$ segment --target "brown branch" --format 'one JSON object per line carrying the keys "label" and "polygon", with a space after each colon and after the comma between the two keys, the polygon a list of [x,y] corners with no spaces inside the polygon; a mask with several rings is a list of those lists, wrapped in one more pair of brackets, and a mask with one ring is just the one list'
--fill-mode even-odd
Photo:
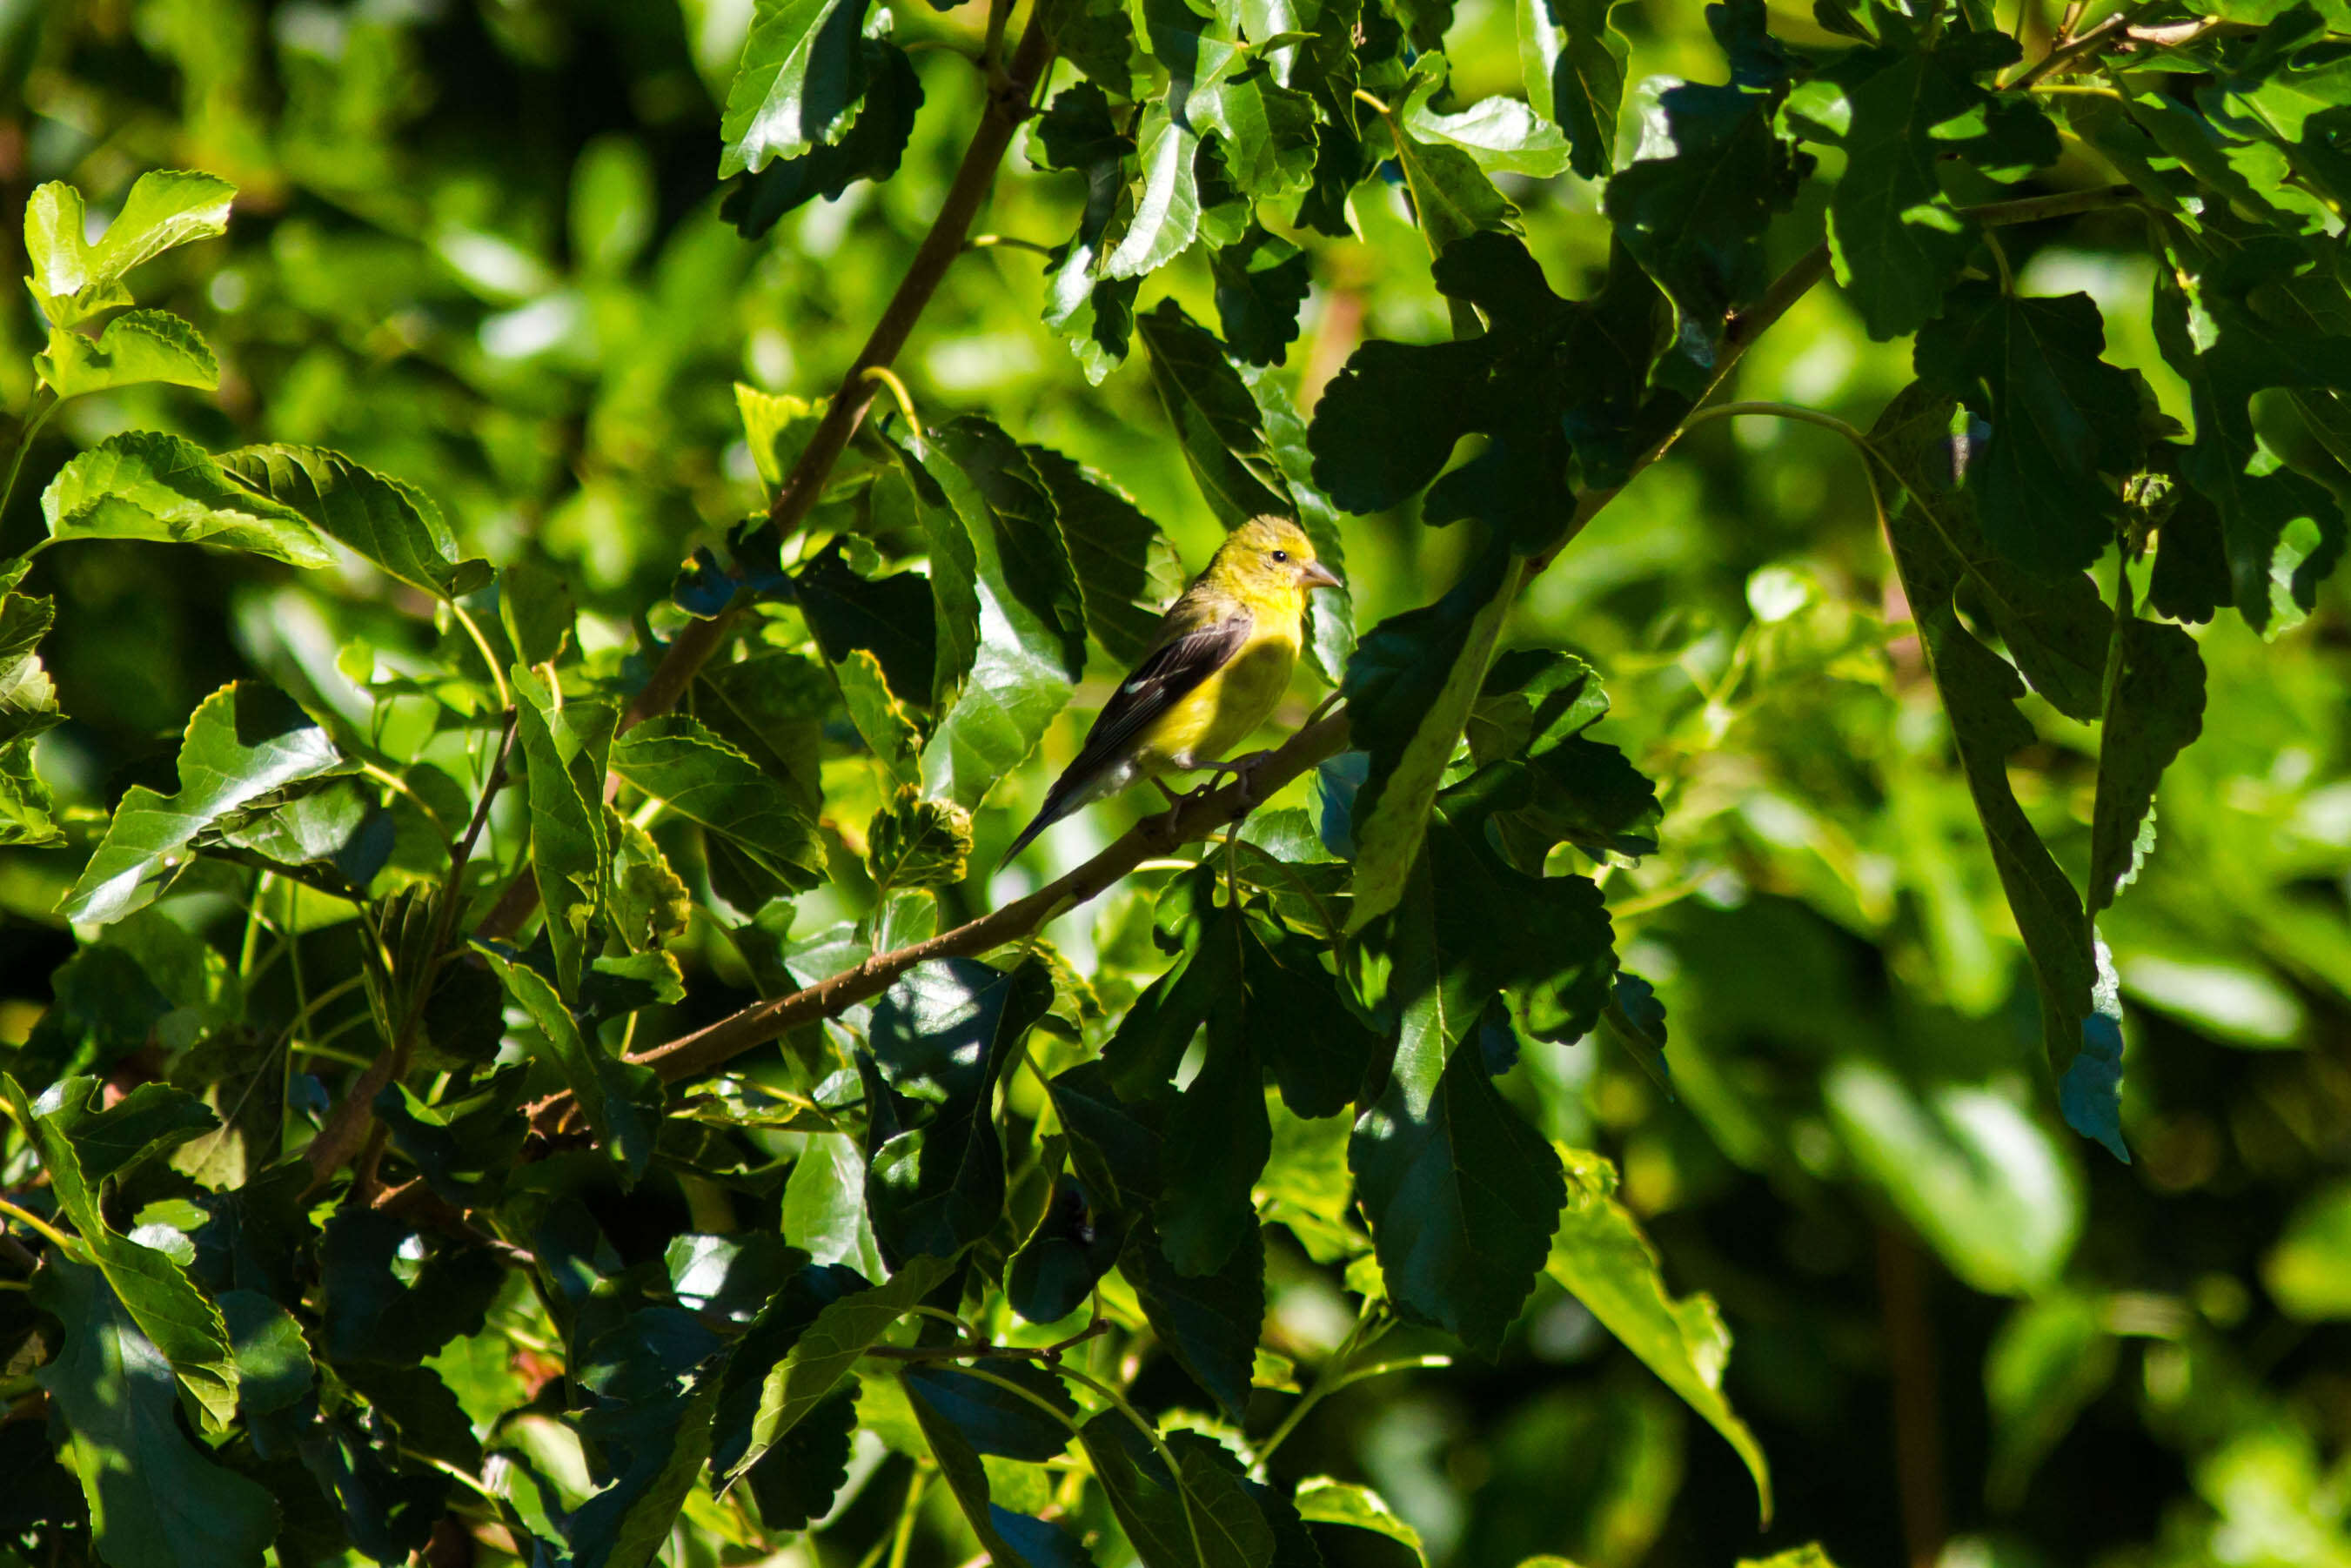
{"label": "brown branch", "polygon": [[[990,75],[987,102],[951,186],[906,273],[859,354],[846,371],[817,428],[771,501],[768,519],[779,538],[788,538],[805,521],[882,385],[868,371],[893,364],[967,240],[1016,130],[1030,112],[1028,99],[1050,58],[1050,42],[1040,20],[1032,16],[1009,63]],[[745,608],[738,600],[713,618],[690,621],[672,640],[660,662],[622,716],[620,730],[670,711],[681,701],[695,675],[728,637]],[[529,875],[520,873],[478,931],[483,939],[508,938],[528,920],[538,903],[538,889]]]}
{"label": "brown branch", "polygon": [[2148,0],[2109,16],[2090,30],[2055,48],[2018,77],[2001,86],[2007,90],[2025,89],[2051,75],[2070,69],[2084,57],[2124,39],[2128,30],[2147,13],[2165,4],[2167,0]]}

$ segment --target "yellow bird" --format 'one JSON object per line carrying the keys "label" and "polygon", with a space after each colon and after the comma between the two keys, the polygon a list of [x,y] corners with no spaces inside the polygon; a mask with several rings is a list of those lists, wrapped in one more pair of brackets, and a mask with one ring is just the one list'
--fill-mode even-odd
{"label": "yellow bird", "polygon": [[1052,823],[1092,802],[1166,772],[1228,768],[1219,758],[1265,722],[1286,691],[1300,652],[1307,595],[1312,589],[1339,586],[1341,579],[1319,562],[1307,535],[1290,520],[1270,516],[1254,518],[1228,535],[1204,571],[1168,609],[1154,645],[1097,717],[1079,755],[1051,788],[1039,814],[1005,852],[1007,862]]}

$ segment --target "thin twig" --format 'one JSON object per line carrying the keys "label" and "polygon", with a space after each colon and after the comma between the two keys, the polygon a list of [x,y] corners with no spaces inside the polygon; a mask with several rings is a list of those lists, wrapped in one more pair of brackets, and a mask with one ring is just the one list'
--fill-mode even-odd
{"label": "thin twig", "polygon": [[374,1124],[373,1100],[405,1071],[423,1014],[456,928],[465,873],[496,797],[509,779],[508,764],[517,735],[519,710],[508,708],[499,747],[465,834],[452,849],[449,870],[441,889],[433,936],[418,974],[408,978],[408,997],[392,1040],[380,1052],[332,1111],[308,1151],[313,1192],[356,1154],[361,1155],[361,1194],[372,1189],[374,1166],[382,1148],[382,1129]]}
{"label": "thin twig", "polygon": [[2167,0],[2144,0],[2144,4],[2116,13],[2079,37],[2054,48],[2018,77],[2001,86],[2007,89],[2027,89],[2048,76],[2071,68],[2076,60],[2117,40],[2146,14]]}

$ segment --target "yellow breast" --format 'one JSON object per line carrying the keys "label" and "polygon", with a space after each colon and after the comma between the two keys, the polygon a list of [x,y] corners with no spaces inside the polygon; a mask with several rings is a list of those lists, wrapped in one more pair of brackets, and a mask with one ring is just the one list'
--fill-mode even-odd
{"label": "yellow breast", "polygon": [[1300,650],[1299,630],[1295,624],[1255,636],[1225,667],[1176,704],[1154,730],[1137,759],[1147,775],[1169,770],[1185,771],[1230,758],[1230,753],[1271,715],[1289,685]]}

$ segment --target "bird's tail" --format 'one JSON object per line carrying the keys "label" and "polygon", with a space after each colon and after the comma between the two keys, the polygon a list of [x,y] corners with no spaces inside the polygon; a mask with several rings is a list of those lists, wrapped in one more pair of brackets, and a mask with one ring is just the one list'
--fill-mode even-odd
{"label": "bird's tail", "polygon": [[1018,836],[998,861],[997,869],[1000,870],[1047,829],[1074,810],[1077,804],[1058,786],[1049,793],[1038,814]]}

